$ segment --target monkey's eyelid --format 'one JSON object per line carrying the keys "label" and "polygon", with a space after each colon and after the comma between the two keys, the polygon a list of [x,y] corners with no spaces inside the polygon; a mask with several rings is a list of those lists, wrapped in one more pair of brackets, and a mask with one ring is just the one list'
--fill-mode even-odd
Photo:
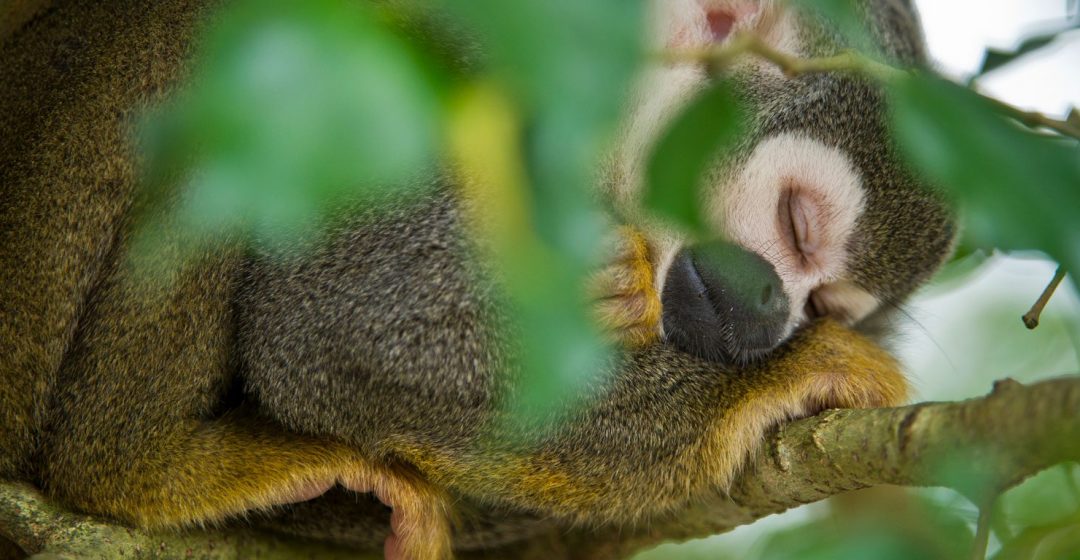
{"label": "monkey's eyelid", "polygon": [[781,234],[792,250],[799,256],[801,261],[806,264],[819,249],[816,214],[816,209],[812,207],[810,202],[793,187],[789,187],[782,192],[778,205],[778,210]]}
{"label": "monkey's eyelid", "polygon": [[810,220],[807,214],[807,210],[800,200],[798,194],[792,194],[789,198],[789,214],[792,225],[795,243],[800,252],[804,254],[812,252],[813,248],[810,243]]}

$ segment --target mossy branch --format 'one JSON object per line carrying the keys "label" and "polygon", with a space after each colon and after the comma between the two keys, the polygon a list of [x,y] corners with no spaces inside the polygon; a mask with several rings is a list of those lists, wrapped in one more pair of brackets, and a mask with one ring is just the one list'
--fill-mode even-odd
{"label": "mossy branch", "polygon": [[[883,484],[911,486],[942,486],[956,489],[980,504],[1043,469],[1062,462],[1080,459],[1080,377],[1064,377],[1025,386],[1011,380],[998,381],[989,396],[960,402],[918,404],[904,407],[868,410],[836,410],[783,426],[753,462],[753,467],[730,492],[734,501],[746,505],[755,517],[812,502],[843,491]],[[955,465],[963,465],[963,478],[957,478]],[[758,507],[769,503],[765,512]]]}
{"label": "mossy branch", "polygon": [[[1026,386],[1010,380],[998,382],[989,396],[960,402],[924,403],[902,407],[865,410],[834,410],[784,425],[771,435],[732,487],[665,520],[651,522],[647,528],[616,528],[553,532],[514,546],[513,557],[553,559],[619,557],[659,542],[716,534],[799,505],[815,502],[846,491],[884,484],[949,487],[960,491],[982,506],[991,503],[993,497],[1037,472],[1058,463],[1080,459],[1080,377],[1063,377]],[[0,534],[31,554],[48,553],[50,558],[74,558],[122,553],[127,558],[336,558],[345,556],[341,550],[253,532],[190,532],[182,534],[151,534],[64,511],[23,484],[0,484]],[[492,559],[508,550],[463,556]],[[962,479],[949,465],[964,465]]]}
{"label": "mossy branch", "polygon": [[317,543],[312,543],[246,530],[205,530],[165,533],[151,533],[70,512],[46,499],[35,489],[24,483],[2,482],[0,486],[0,560],[23,557],[13,549],[13,545],[36,560],[67,560],[95,558],[119,558],[167,560],[193,559],[216,560],[247,558],[267,560],[307,558],[357,560],[380,558],[381,555],[361,556],[355,552]]}

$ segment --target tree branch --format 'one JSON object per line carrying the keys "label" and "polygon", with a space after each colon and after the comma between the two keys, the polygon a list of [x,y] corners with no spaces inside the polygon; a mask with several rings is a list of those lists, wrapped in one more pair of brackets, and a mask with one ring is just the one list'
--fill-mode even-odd
{"label": "tree branch", "polygon": [[667,62],[686,62],[706,64],[715,69],[728,68],[738,59],[746,55],[753,55],[775,65],[785,74],[791,77],[808,74],[830,72],[853,73],[869,76],[883,82],[888,82],[904,76],[907,72],[882,63],[853,51],[847,51],[834,56],[814,58],[803,58],[786,53],[774,48],[755,34],[747,32],[739,32],[722,46],[710,48],[664,51],[661,56]]}
{"label": "tree branch", "polygon": [[[772,47],[755,34],[748,32],[739,32],[722,46],[700,49],[669,50],[660,52],[660,59],[666,62],[698,63],[706,65],[713,69],[721,69],[731,67],[736,60],[747,55],[755,56],[776,66],[786,75],[791,77],[815,73],[836,72],[863,75],[884,83],[889,83],[906,76],[909,72],[886,64],[853,50],[826,57],[804,58],[788,54]],[[1057,119],[1035,111],[1028,111],[975,91],[979,95],[991,103],[998,112],[1032,129],[1049,129],[1069,138],[1080,139],[1080,123],[1075,119]]]}
{"label": "tree branch", "polygon": [[69,512],[46,499],[38,491],[23,483],[0,482],[0,556],[6,560],[4,540],[10,541],[27,554],[40,556],[42,560],[101,558],[150,558],[164,560],[200,558],[207,560],[249,558],[268,560],[307,558],[354,560],[381,558],[381,555],[362,556],[353,551],[316,543],[305,542],[249,530],[210,530],[152,533],[110,523],[88,516]]}
{"label": "tree branch", "polygon": [[[842,492],[883,484],[951,487],[987,507],[993,497],[1039,471],[1061,462],[1080,459],[1080,377],[1064,377],[1025,386],[1010,380],[998,382],[989,396],[961,402],[917,404],[903,407],[866,410],[834,410],[784,425],[771,435],[732,487],[667,519],[635,530],[621,527],[598,530],[556,531],[539,536],[531,542],[514,545],[514,557],[544,559],[617,557],[663,541],[715,534],[800,505],[815,502]],[[98,556],[122,552],[130,558],[232,558],[355,557],[336,548],[299,542],[251,531],[211,531],[176,534],[152,534],[102,522],[86,516],[71,514],[53,505],[23,484],[0,483],[0,534],[31,554],[45,552],[74,559],[91,550]],[[475,558],[497,558],[503,551],[466,555]],[[949,466],[964,465],[963,476]]]}
{"label": "tree branch", "polygon": [[[1080,377],[1064,377],[1025,386],[1009,379],[997,382],[992,393],[987,397],[952,403],[924,403],[904,407],[867,410],[836,410],[783,426],[753,462],[753,466],[731,491],[732,499],[748,508],[757,517],[819,500],[844,491],[884,484],[911,486],[943,486],[957,490],[980,503],[1051,465],[1080,458]],[[956,477],[955,465],[964,466],[964,477]]]}

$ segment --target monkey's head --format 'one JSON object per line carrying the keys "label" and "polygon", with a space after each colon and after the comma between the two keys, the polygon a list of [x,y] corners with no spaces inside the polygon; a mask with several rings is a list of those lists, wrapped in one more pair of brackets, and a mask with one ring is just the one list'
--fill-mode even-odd
{"label": "monkey's head", "polygon": [[[889,134],[889,111],[883,89],[867,79],[832,73],[788,77],[766,61],[746,57],[723,76],[737,91],[746,110],[745,134],[736,148],[717,154],[701,185],[701,203],[709,230],[707,237],[691,239],[642,217],[649,242],[655,281],[663,307],[661,334],[669,343],[708,360],[742,363],[775,349],[803,324],[825,315],[855,326],[895,306],[935,272],[952,250],[956,233],[954,215],[944,197],[907,167]],[[700,49],[725,43],[735,31],[749,30],[780,51],[800,57],[828,56],[846,49],[840,34],[806,12],[765,0],[656,0],[653,7],[654,49]],[[703,63],[665,61],[647,70],[632,98],[624,133],[603,179],[617,207],[637,217],[645,164],[655,142],[681,108],[714,80]],[[924,64],[922,37],[916,16],[906,0],[864,0],[861,4],[869,32],[883,55],[897,65],[910,66]]]}

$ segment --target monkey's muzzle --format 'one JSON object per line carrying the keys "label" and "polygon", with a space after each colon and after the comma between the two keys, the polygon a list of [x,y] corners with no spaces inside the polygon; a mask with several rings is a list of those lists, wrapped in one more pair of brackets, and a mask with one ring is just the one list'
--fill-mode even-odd
{"label": "monkey's muzzle", "polygon": [[787,332],[790,310],[788,299],[782,288],[782,283],[773,266],[757,254],[725,241],[713,241],[686,247],[678,253],[665,279],[662,296],[663,326],[666,340],[683,351],[711,361],[744,364],[763,356],[781,344]]}

